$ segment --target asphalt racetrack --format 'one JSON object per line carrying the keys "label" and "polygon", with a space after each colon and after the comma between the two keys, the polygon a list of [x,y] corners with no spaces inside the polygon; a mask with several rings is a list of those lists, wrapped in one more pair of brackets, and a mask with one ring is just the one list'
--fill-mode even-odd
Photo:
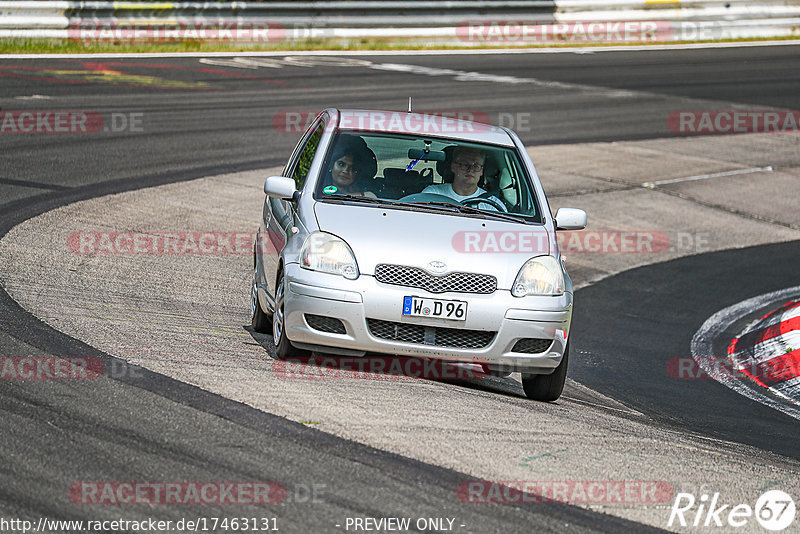
{"label": "asphalt racetrack", "polygon": [[[798,283],[800,150],[797,133],[692,136],[676,129],[668,117],[683,110],[795,110],[800,87],[798,45],[688,50],[496,55],[277,56],[243,59],[211,57],[0,59],[0,112],[82,111],[103,119],[94,133],[16,131],[21,123],[0,122],[0,239],[0,357],[96,357],[110,372],[92,381],[0,379],[4,468],[0,472],[0,518],[67,520],[257,518],[275,522],[283,532],[353,532],[353,518],[441,518],[443,522],[417,525],[410,531],[442,531],[473,532],[631,532],[655,530],[703,531],[668,523],[672,496],[696,488],[751,505],[765,489],[780,489],[800,498],[800,421],[707,380],[685,380],[670,374],[670,360],[689,357],[692,337],[707,318],[728,305]],[[257,220],[261,170],[282,167],[300,135],[306,116],[328,106],[404,110],[411,95],[416,109],[469,114],[514,128],[532,152],[552,204],[585,208],[598,228],[640,228],[650,214],[651,228],[712,243],[659,256],[568,254],[567,262],[577,286],[569,379],[564,398],[551,405],[527,402],[515,377],[476,385],[401,380],[370,384],[252,386],[241,377],[272,365],[270,341],[248,330],[247,295],[232,264],[215,263],[205,292],[224,304],[181,308],[179,291],[156,291],[175,264],[156,264],[150,272],[98,266],[70,256],[61,237],[66,228],[117,227],[132,231],[154,219],[169,228],[230,214],[231,219]],[[89,504],[77,494],[84,484],[105,481],[269,481],[283,485],[282,502],[273,504]],[[468,480],[523,481],[667,481],[670,498],[622,506],[577,499],[563,503],[468,503],[458,497],[458,485]],[[184,315],[236,333],[242,360],[210,352],[185,352],[189,367],[171,372],[143,359],[128,364],[108,340],[146,342],[182,351],[191,339],[158,339],[142,317],[160,313]],[[641,184],[720,171],[733,176],[729,181],[697,180],[644,188]],[[255,183],[251,203],[237,209],[231,187]],[[109,309],[106,327],[101,312],[78,312],[81,300]],[[744,321],[731,326],[715,347],[720,350],[741,331]],[[129,284],[140,281],[145,311]],[[196,178],[230,176],[210,184]],[[89,531],[63,526],[48,531]]]}

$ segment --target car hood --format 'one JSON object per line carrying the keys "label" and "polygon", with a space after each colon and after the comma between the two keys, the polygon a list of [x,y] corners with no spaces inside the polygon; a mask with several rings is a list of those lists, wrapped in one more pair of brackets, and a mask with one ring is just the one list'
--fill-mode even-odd
{"label": "car hood", "polygon": [[494,275],[498,280],[498,288],[509,289],[523,264],[532,257],[549,253],[554,247],[551,234],[542,226],[439,213],[401,210],[371,206],[348,205],[316,202],[315,212],[320,230],[336,235],[347,242],[353,250],[360,272],[367,275],[374,275],[376,264],[385,263],[418,267],[435,274],[444,274],[448,272],[468,272]]}

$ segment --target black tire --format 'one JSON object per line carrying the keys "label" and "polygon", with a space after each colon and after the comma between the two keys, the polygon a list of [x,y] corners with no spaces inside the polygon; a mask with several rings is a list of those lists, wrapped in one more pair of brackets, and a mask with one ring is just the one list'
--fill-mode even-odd
{"label": "black tire", "polygon": [[254,268],[253,279],[251,289],[251,326],[256,332],[268,334],[272,331],[272,318],[262,310],[258,296],[256,272]]}
{"label": "black tire", "polygon": [[567,344],[563,357],[559,365],[554,372],[548,375],[539,375],[522,373],[522,385],[527,398],[534,400],[545,402],[551,402],[557,400],[562,394],[567,374],[569,351],[569,344]]}
{"label": "black tire", "polygon": [[271,325],[276,354],[277,359],[299,358],[310,355],[308,351],[295,348],[291,344],[285,333],[284,298],[284,278],[282,272],[277,277],[276,285],[275,308]]}

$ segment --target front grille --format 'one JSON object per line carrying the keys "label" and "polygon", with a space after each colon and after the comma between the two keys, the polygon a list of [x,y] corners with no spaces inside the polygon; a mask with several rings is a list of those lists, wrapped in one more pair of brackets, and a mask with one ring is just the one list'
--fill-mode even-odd
{"label": "front grille", "polygon": [[476,349],[488,346],[495,336],[495,332],[427,326],[394,322],[374,319],[367,319],[368,328],[373,336],[384,339],[409,343],[422,344],[442,347]]}
{"label": "front grille", "polygon": [[512,352],[526,353],[535,354],[544,352],[549,348],[552,343],[552,339],[532,338],[524,338],[519,340],[518,340],[512,348]]}
{"label": "front grille", "polygon": [[494,337],[495,333],[489,331],[467,330],[444,328],[435,328],[435,344],[439,346],[465,348],[482,348],[488,345]]}
{"label": "front grille", "polygon": [[377,281],[389,284],[423,289],[432,293],[454,292],[487,294],[495,292],[497,286],[497,280],[494,276],[482,274],[458,272],[453,272],[440,276],[431,274],[420,268],[407,266],[387,264],[378,264],[375,270],[375,277]]}
{"label": "front grille", "polygon": [[378,338],[421,344],[425,342],[425,327],[420,325],[413,325],[373,319],[367,319],[368,326],[371,334]]}
{"label": "front grille", "polygon": [[346,330],[344,324],[339,319],[331,317],[309,314],[305,314],[306,321],[312,329],[327,333],[345,334]]}

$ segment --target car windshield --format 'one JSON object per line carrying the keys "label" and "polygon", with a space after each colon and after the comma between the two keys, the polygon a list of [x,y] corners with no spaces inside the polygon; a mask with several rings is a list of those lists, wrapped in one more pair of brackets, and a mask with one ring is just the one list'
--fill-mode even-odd
{"label": "car windshield", "polygon": [[325,201],[345,201],[349,199],[361,203],[369,203],[369,199],[382,206],[393,205],[410,209],[437,209],[458,214],[495,216],[527,222],[542,222],[535,193],[515,150],[491,145],[408,135],[347,132],[339,132],[333,141],[324,162],[322,174],[316,185],[314,198]]}

